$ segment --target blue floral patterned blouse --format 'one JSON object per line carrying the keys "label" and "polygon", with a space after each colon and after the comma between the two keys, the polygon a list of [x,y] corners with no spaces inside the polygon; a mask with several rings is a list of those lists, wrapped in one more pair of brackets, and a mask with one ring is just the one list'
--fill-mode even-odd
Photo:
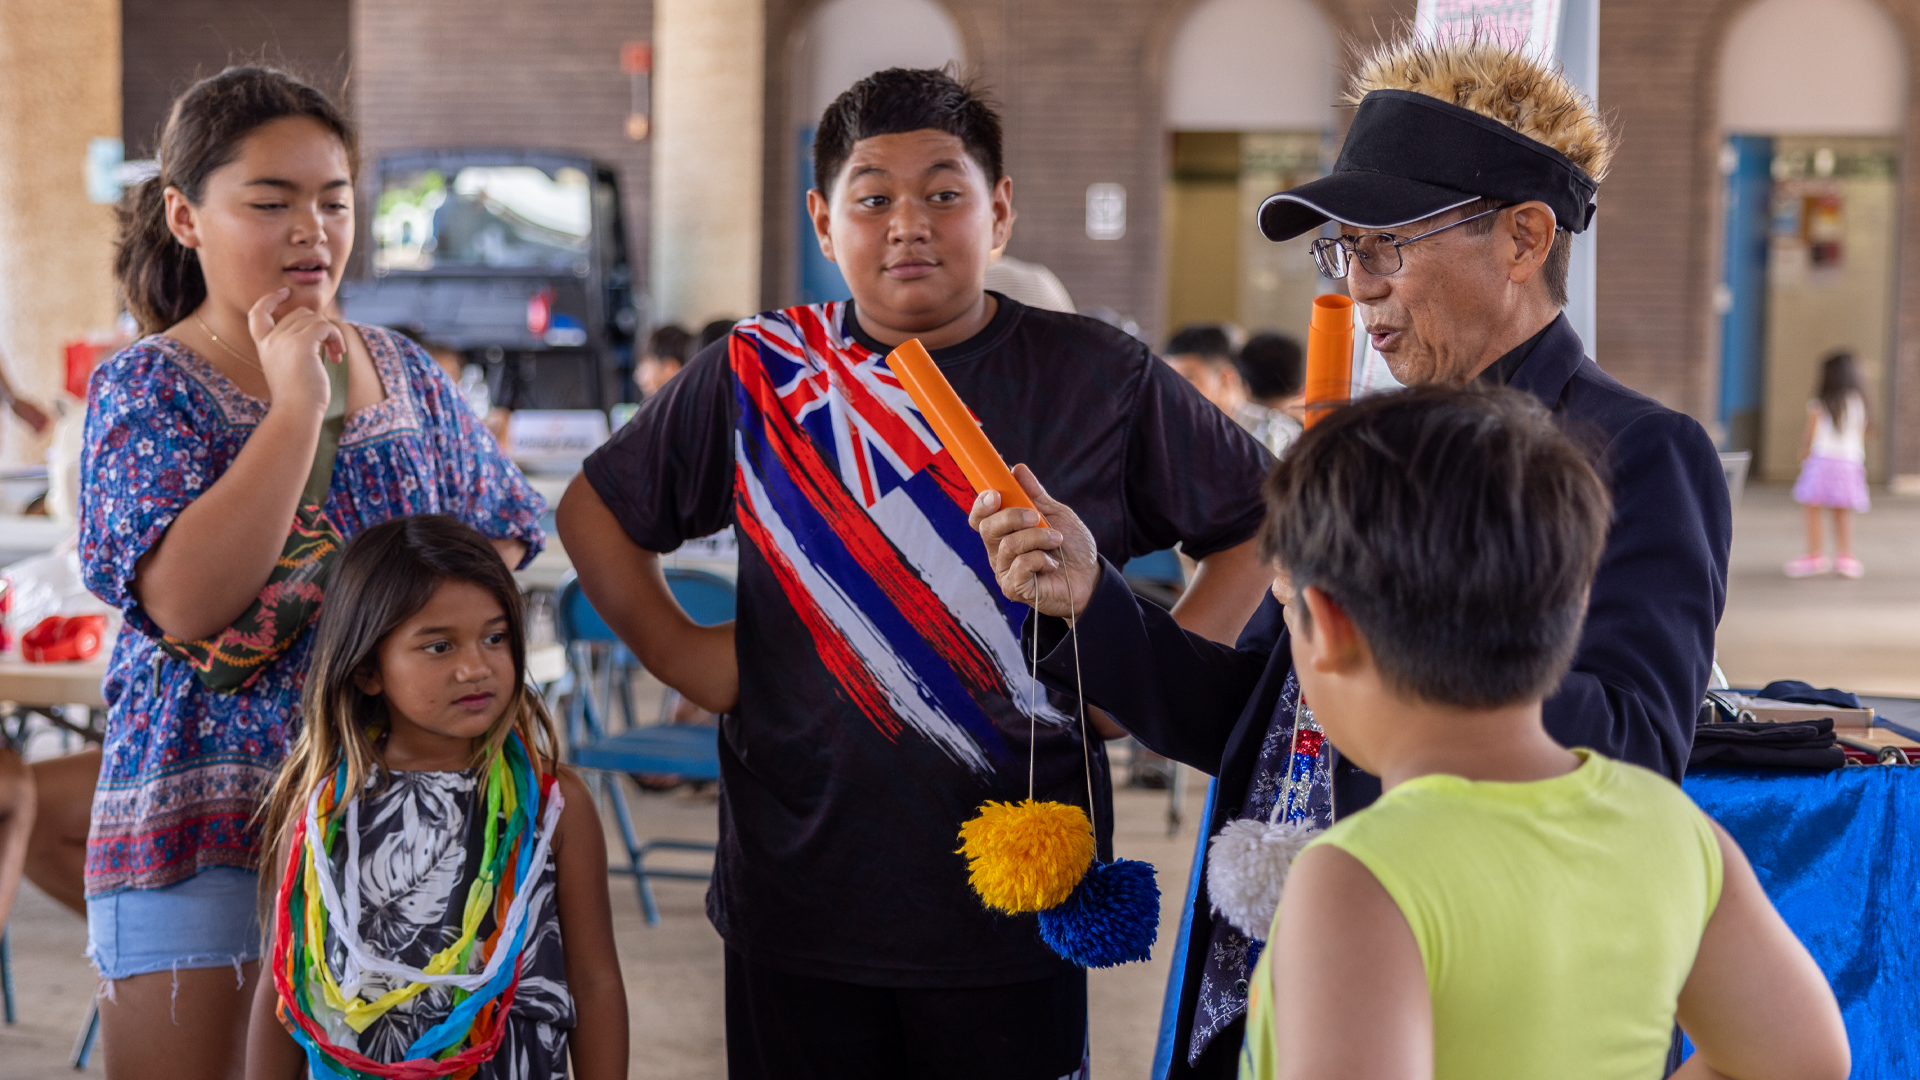
{"label": "blue floral patterned blouse", "polygon": [[[307,634],[239,694],[206,691],[186,664],[169,658],[157,646],[159,631],[132,594],[135,566],[186,506],[224,474],[266,412],[266,403],[243,393],[206,361],[176,340],[157,335],[134,342],[93,374],[81,466],[80,555],[87,587],[126,615],[105,679],[106,735],[86,860],[88,896],[173,885],[211,867],[255,868],[259,837],[251,819],[294,735],[312,636]],[[394,516],[431,512],[455,515],[490,537],[523,540],[529,561],[545,544],[538,522],[545,505],[458,395],[443,371],[415,344],[385,329],[358,327],[386,391],[385,399],[348,416],[339,447],[325,514],[346,538]]]}

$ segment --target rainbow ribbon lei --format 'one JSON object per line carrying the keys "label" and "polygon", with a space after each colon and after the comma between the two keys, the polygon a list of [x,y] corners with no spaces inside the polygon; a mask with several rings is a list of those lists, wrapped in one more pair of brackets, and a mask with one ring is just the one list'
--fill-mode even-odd
{"label": "rainbow ribbon lei", "polygon": [[[480,868],[466,898],[459,937],[420,968],[406,966],[369,948],[360,938],[358,798],[339,799],[346,782],[344,759],[333,777],[315,786],[296,829],[276,905],[275,948],[271,962],[283,1022],[304,1051],[313,1080],[429,1080],[471,1073],[499,1049],[518,982],[521,956],[529,934],[531,888],[521,889],[545,868],[564,801],[553,777],[536,774],[524,744],[515,732],[485,768],[482,794],[487,814]],[[455,1003],[448,1016],[417,1037],[400,1062],[380,1063],[334,1041],[361,1033],[393,1008],[434,986],[447,987]],[[332,878],[329,853],[344,830],[347,844],[344,896]],[[360,992],[360,984],[369,973],[404,983],[369,1001]],[[338,978],[326,958],[326,931],[331,928],[345,955]],[[483,940],[478,933],[491,912],[494,928]],[[536,830],[535,810],[545,803]]]}

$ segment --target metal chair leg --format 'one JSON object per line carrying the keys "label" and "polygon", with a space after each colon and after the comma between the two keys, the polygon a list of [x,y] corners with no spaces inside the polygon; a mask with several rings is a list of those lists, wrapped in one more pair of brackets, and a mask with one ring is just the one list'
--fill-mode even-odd
{"label": "metal chair leg", "polygon": [[99,1022],[99,1009],[97,999],[92,1005],[87,1019],[76,1042],[71,1060],[72,1067],[77,1071],[84,1071],[87,1067],[90,1056],[98,1036]]}
{"label": "metal chair leg", "polygon": [[628,800],[618,774],[601,774],[600,778],[608,795],[609,809],[614,815],[629,854],[630,871],[634,877],[644,917],[650,926],[659,925],[660,917],[644,862],[645,846],[638,837],[632,822]]}
{"label": "metal chair leg", "polygon": [[1167,816],[1167,836],[1171,838],[1178,835],[1182,822],[1181,805],[1185,784],[1184,772],[1179,763],[1169,761],[1171,772],[1168,785],[1170,801]]}
{"label": "metal chair leg", "polygon": [[7,1025],[15,1025],[17,1018],[15,992],[11,966],[10,927],[0,928],[0,998],[4,998],[4,1020]]}

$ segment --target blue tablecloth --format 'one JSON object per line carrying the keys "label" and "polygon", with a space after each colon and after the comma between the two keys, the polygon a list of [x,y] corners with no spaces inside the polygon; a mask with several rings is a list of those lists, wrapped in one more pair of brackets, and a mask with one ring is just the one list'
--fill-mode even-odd
{"label": "blue tablecloth", "polygon": [[[1815,775],[1713,770],[1688,777],[1683,785],[1688,794],[1741,844],[1766,892],[1829,979],[1841,1007],[1852,1047],[1852,1080],[1914,1080],[1920,1072],[1920,767],[1872,766]],[[1174,1045],[1174,1020],[1185,962],[1184,945],[1200,868],[1197,852],[1166,995],[1153,1078],[1166,1076]]]}
{"label": "blue tablecloth", "polygon": [[1749,858],[1764,889],[1829,979],[1843,1012],[1852,1049],[1852,1080],[1911,1080],[1920,1073],[1920,905],[1920,767],[1854,767],[1815,775],[1710,770],[1689,776],[1682,785],[1698,805],[1732,834]]}

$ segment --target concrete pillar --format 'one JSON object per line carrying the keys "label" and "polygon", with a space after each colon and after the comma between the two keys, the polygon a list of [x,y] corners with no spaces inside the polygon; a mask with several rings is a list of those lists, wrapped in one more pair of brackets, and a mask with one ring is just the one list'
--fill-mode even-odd
{"label": "concrete pillar", "polygon": [[[0,145],[8,148],[0,156],[0,345],[9,382],[23,398],[50,402],[64,382],[63,341],[112,325],[118,309],[110,273],[114,222],[113,207],[88,200],[85,163],[89,138],[121,136],[121,26],[118,0],[0,0]],[[43,443],[9,415],[0,420],[0,461],[38,461]]]}
{"label": "concrete pillar", "polygon": [[650,320],[655,323],[675,321],[694,329],[718,316],[742,317],[759,310],[763,166],[765,0],[656,0],[654,8],[653,156]]}

